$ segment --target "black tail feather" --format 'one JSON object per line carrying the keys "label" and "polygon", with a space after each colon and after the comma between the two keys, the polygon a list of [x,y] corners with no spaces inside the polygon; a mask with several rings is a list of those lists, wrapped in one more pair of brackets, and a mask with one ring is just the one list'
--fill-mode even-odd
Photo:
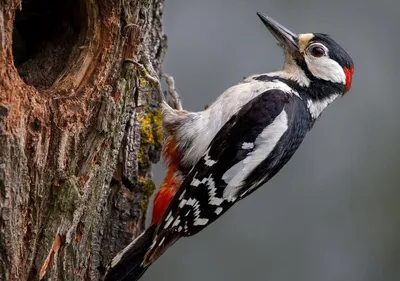
{"label": "black tail feather", "polygon": [[107,269],[105,276],[103,280],[106,281],[136,281],[144,274],[147,269],[149,265],[143,266],[142,263],[145,255],[149,249],[152,243],[153,238],[157,225],[151,225],[151,226],[113,258],[113,260],[108,264]]}

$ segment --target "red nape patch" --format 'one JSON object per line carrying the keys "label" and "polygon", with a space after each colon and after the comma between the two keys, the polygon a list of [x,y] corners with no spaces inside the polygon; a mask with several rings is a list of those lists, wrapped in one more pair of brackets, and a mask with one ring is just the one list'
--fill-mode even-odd
{"label": "red nape patch", "polygon": [[354,68],[344,68],[344,72],[346,76],[346,86],[345,93],[349,91],[351,87],[352,81],[352,77],[354,72]]}

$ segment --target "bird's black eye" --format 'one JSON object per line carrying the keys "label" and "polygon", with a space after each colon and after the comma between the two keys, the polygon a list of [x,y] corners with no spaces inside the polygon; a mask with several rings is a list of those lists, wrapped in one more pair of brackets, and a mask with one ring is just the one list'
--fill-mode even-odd
{"label": "bird's black eye", "polygon": [[325,53],[325,49],[321,46],[313,46],[310,48],[310,52],[312,56],[316,57],[320,57],[324,56],[326,52]]}

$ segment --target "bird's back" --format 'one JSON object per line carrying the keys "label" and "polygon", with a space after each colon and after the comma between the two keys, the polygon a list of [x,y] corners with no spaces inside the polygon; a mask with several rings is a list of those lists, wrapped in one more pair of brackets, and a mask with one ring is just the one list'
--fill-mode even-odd
{"label": "bird's back", "polygon": [[[245,79],[240,83],[229,88],[214,102],[204,111],[193,113],[184,121],[178,129],[176,135],[178,143],[183,146],[181,151],[186,151],[181,160],[185,166],[193,166],[206,151],[208,146],[217,133],[228,120],[245,104],[259,95],[271,89],[279,89],[286,93],[294,93],[293,89],[283,82],[277,79],[273,79],[270,81],[261,81],[253,78],[261,75],[254,75]],[[269,74],[260,74],[264,76]],[[201,136],[200,138],[196,136]]]}

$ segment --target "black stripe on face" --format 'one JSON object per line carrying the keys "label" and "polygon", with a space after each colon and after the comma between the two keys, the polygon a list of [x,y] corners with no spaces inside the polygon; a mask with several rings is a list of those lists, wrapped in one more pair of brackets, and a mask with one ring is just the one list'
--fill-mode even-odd
{"label": "black stripe on face", "polygon": [[303,86],[293,80],[291,80],[277,76],[261,75],[253,78],[255,80],[266,82],[280,81],[286,84],[293,89],[298,92],[301,97],[307,99],[309,98],[313,100],[320,100],[335,94],[342,93],[345,91],[345,85],[340,83],[335,83],[316,78],[313,75],[309,87]]}

